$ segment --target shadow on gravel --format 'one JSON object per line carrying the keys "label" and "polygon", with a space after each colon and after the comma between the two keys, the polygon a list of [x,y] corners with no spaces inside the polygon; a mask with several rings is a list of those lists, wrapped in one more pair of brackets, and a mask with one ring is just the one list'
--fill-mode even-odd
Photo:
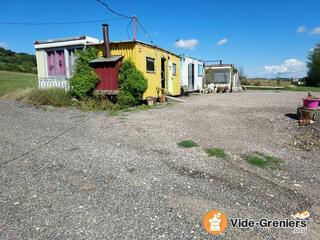
{"label": "shadow on gravel", "polygon": [[298,120],[298,117],[296,113],[288,113],[286,114],[285,115],[285,116],[294,120]]}

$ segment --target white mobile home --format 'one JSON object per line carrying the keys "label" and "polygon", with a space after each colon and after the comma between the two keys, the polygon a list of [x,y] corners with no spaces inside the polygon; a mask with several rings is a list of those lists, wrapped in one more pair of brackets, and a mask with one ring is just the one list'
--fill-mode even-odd
{"label": "white mobile home", "polygon": [[200,60],[183,55],[181,55],[181,79],[180,83],[182,91],[186,91],[190,92],[197,91],[203,89],[204,67],[204,62]]}
{"label": "white mobile home", "polygon": [[79,37],[55,39],[44,41],[35,41],[34,46],[36,51],[37,65],[39,88],[44,89],[52,87],[57,87],[67,89],[69,88],[69,83],[68,79],[73,75],[75,59],[76,57],[75,52],[79,49],[83,49],[87,45],[100,43],[100,40],[91,37],[85,36]]}
{"label": "white mobile home", "polygon": [[241,87],[238,70],[236,68],[233,64],[216,64],[212,65],[206,65],[205,70],[206,80],[206,84],[214,84],[215,89],[219,91],[230,91],[230,92],[239,90],[242,88]]}

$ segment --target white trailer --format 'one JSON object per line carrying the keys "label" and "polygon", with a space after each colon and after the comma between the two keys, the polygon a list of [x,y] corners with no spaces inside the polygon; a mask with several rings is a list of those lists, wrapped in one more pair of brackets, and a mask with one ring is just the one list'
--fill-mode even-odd
{"label": "white trailer", "polygon": [[180,84],[182,89],[181,93],[199,91],[203,89],[204,69],[204,62],[198,59],[193,58],[185,55],[181,55],[181,79]]}
{"label": "white trailer", "polygon": [[82,49],[86,46],[92,44],[97,44],[101,42],[100,40],[91,37],[85,36],[78,37],[66,38],[55,39],[43,41],[35,41],[34,45],[36,52],[37,66],[39,89],[56,88],[61,88],[69,90],[69,78],[73,76],[74,70],[74,65],[76,58],[76,51]]}
{"label": "white trailer", "polygon": [[230,92],[234,91],[241,90],[241,86],[239,76],[238,70],[236,68],[233,64],[215,64],[213,65],[206,65],[205,69],[206,73],[206,84],[214,84],[214,87],[216,91],[230,91]]}

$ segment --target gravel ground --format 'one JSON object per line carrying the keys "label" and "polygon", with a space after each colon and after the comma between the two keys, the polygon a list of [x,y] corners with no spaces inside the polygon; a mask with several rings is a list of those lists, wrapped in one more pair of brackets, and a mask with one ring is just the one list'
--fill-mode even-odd
{"label": "gravel ground", "polygon": [[[230,217],[240,217],[256,220],[260,218],[279,219],[291,218],[291,214],[307,209],[312,213],[307,235],[293,234],[290,229],[237,229],[229,227],[221,238],[228,239],[320,239],[320,209],[319,140],[320,126],[316,124],[306,127],[300,127],[290,114],[295,113],[305,93],[291,92],[249,91],[236,93],[194,96],[183,98],[186,102],[155,109],[107,117],[106,112],[94,113],[68,109],[36,108],[6,100],[0,100],[0,205],[1,209],[0,228],[0,239],[213,239],[202,229],[202,216],[209,209],[219,209]],[[240,156],[256,151],[283,159],[280,170],[263,169],[247,164]],[[228,158],[222,159],[206,156],[204,149],[210,147],[219,147],[225,149]],[[199,147],[189,149],[178,147],[177,142],[190,139],[198,143]],[[305,136],[313,137],[311,142]]]}

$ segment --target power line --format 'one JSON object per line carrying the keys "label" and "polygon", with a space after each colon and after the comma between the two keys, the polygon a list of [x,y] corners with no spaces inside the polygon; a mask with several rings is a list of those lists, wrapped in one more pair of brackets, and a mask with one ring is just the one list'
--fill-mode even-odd
{"label": "power line", "polygon": [[131,16],[127,16],[123,14],[117,12],[111,9],[108,4],[107,4],[100,0],[97,0],[97,1],[107,8],[110,12],[121,17],[130,19],[134,18]]}
{"label": "power line", "polygon": [[111,19],[107,19],[89,20],[79,21],[61,22],[37,22],[39,23],[33,22],[0,22],[0,25],[16,25],[33,26],[51,25],[65,25],[80,24],[93,23],[109,21],[123,20],[123,18],[113,18]]}
{"label": "power line", "polygon": [[148,39],[149,36],[147,32],[143,26],[139,19],[137,19],[137,22],[145,34]]}
{"label": "power line", "polygon": [[[98,2],[104,6],[112,13],[118,16],[125,18],[130,19],[130,20],[127,26],[127,34],[129,39],[130,39],[130,35],[128,29],[130,25],[135,17],[131,16],[128,16],[115,11],[112,9],[111,9],[109,5],[101,0],[97,0]],[[138,18],[136,18],[136,20],[138,24],[141,28],[145,34],[145,35],[148,39],[150,37],[149,35],[142,24]]]}
{"label": "power line", "polygon": [[131,39],[131,37],[129,33],[129,27],[133,20],[134,19],[131,19],[128,24],[127,27],[126,31],[127,29],[127,33],[128,39]]}

